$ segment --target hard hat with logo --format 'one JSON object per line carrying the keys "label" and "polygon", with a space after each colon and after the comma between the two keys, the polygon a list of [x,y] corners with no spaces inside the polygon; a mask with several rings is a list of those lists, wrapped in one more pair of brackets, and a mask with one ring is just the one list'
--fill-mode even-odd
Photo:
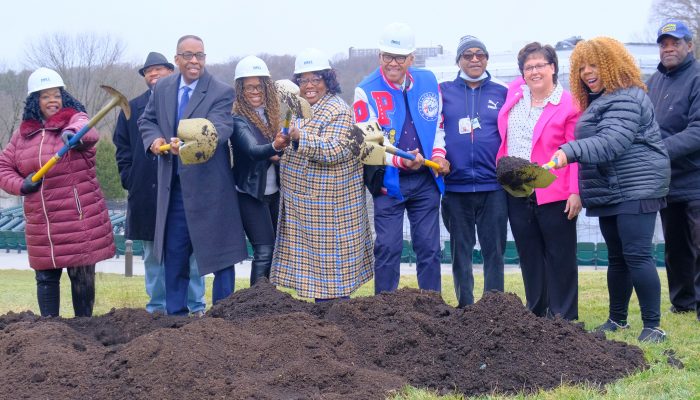
{"label": "hard hat with logo", "polygon": [[400,55],[407,55],[413,53],[415,50],[415,36],[413,31],[407,24],[395,22],[390,24],[385,27],[380,39],[379,46],[380,51],[383,52]]}
{"label": "hard hat with logo", "polygon": [[263,60],[255,56],[251,55],[240,60],[236,66],[235,71],[235,81],[241,78],[250,77],[255,77],[264,76],[269,77],[271,76],[267,66]]}
{"label": "hard hat with logo", "polygon": [[56,71],[42,67],[34,71],[28,78],[28,95],[32,94],[32,93],[46,89],[60,87],[66,87],[60,75]]}
{"label": "hard hat with logo", "polygon": [[307,72],[326,70],[332,69],[326,56],[322,51],[313,48],[309,48],[300,52],[295,59],[295,67],[294,74],[301,74]]}

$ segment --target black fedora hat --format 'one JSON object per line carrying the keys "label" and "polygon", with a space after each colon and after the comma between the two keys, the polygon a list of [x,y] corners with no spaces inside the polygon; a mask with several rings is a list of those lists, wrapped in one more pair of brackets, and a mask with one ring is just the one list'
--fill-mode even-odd
{"label": "black fedora hat", "polygon": [[174,70],[174,65],[168,62],[166,58],[161,53],[155,52],[150,52],[148,55],[143,67],[138,71],[140,75],[144,76],[144,71],[148,68],[155,65],[161,65],[165,66],[171,70]]}

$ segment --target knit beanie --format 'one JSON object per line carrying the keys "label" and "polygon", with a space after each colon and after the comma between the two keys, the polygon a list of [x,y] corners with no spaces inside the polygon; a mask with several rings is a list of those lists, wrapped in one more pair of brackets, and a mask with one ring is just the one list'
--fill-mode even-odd
{"label": "knit beanie", "polygon": [[460,40],[457,48],[456,63],[458,63],[461,56],[466,49],[474,48],[478,48],[484,51],[488,60],[489,54],[485,46],[482,41],[481,41],[476,37],[469,35],[466,36],[463,36]]}

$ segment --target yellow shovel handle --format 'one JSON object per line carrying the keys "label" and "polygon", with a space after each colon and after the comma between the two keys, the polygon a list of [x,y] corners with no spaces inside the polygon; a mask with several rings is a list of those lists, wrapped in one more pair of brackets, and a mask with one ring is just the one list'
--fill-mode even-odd
{"label": "yellow shovel handle", "polygon": [[49,169],[50,169],[57,163],[60,158],[61,157],[54,156],[46,162],[32,177],[32,182],[37,182],[42,179],[42,178],[46,173]]}
{"label": "yellow shovel handle", "polygon": [[424,159],[424,165],[425,165],[437,171],[438,170],[440,169],[440,165],[435,162],[426,159],[425,161]]}

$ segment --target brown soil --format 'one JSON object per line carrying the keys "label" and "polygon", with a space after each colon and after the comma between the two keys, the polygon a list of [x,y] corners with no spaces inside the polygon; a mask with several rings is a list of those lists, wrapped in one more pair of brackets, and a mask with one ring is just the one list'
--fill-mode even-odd
{"label": "brown soil", "polygon": [[537,165],[519,157],[507,156],[499,159],[498,161],[496,170],[497,180],[502,186],[507,186],[515,190],[521,189],[524,184],[535,180],[535,178],[526,167],[533,165]]}
{"label": "brown soil", "polygon": [[103,399],[190,399],[213,398],[248,399],[380,399],[408,384],[445,393],[455,391],[470,394],[529,392],[585,381],[599,386],[647,367],[641,349],[586,332],[580,326],[560,319],[542,319],[531,314],[514,294],[488,293],[478,302],[461,310],[447,306],[436,293],[406,289],[390,294],[317,304],[298,301],[264,281],[250,289],[240,291],[213,307],[203,319],[153,316],[141,310],[121,309],[96,318],[63,319],[41,318],[29,312],[0,316],[0,392],[4,398]]}

